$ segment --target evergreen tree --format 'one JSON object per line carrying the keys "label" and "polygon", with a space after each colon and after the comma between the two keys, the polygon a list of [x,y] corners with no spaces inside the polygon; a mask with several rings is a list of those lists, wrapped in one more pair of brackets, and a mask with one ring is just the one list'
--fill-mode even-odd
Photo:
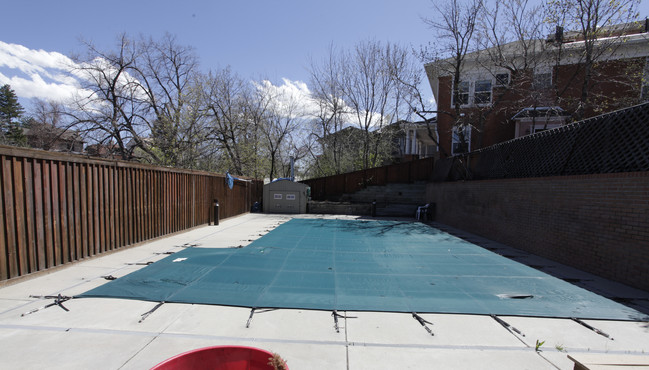
{"label": "evergreen tree", "polygon": [[0,87],[0,133],[2,136],[1,141],[3,144],[18,145],[25,145],[26,139],[23,134],[21,124],[19,120],[24,111],[23,107],[21,106],[15,93],[8,84]]}

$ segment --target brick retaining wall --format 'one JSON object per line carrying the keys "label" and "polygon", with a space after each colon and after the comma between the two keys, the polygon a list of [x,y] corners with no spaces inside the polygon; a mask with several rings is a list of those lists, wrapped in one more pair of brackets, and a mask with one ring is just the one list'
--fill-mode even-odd
{"label": "brick retaining wall", "polygon": [[441,222],[580,269],[645,290],[649,292],[649,172],[624,173],[460,182],[432,183],[427,186],[427,200],[437,204],[436,220]]}

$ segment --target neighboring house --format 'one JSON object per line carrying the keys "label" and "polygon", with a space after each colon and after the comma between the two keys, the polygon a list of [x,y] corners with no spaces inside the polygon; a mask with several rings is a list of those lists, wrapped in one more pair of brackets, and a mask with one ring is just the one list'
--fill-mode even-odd
{"label": "neighboring house", "polygon": [[[532,46],[533,59],[527,60],[526,68],[512,68],[522,57],[522,42],[515,42],[505,45],[494,54],[494,49],[481,50],[467,55],[460,75],[457,93],[453,94],[453,75],[448,66],[453,59],[441,60],[425,64],[425,68],[437,105],[437,125],[441,156],[448,156],[479,149],[531,133],[560,126],[573,120],[578,108],[583,108],[581,118],[586,118],[639,103],[649,98],[649,36],[645,24],[633,23],[632,30],[626,34],[599,40],[596,45],[603,53],[595,64],[588,106],[580,106],[582,63],[579,58],[584,48],[584,42],[579,33],[558,31],[546,40],[531,40],[524,45]],[[622,41],[612,47],[603,44],[614,39]],[[456,117],[454,94],[460,107],[460,115]],[[494,61],[494,55],[499,55],[506,63]],[[610,30],[622,28],[617,25]]]}
{"label": "neighboring house", "polygon": [[98,157],[112,159],[121,159],[120,151],[118,145],[114,144],[93,144],[86,147],[86,154],[93,157]]}
{"label": "neighboring house", "polygon": [[47,124],[33,124],[28,128],[23,129],[23,133],[27,140],[27,143],[30,147],[39,149],[64,152],[72,152],[79,153],[83,152],[85,142],[81,137],[78,132],[71,130],[67,130]]}
{"label": "neighboring house", "polygon": [[[424,121],[414,122],[400,121],[392,124],[391,126],[396,126],[398,131],[393,140],[395,144],[395,149],[393,152],[393,160],[396,162],[403,162],[411,160],[432,157],[438,155],[438,148],[436,142],[438,140],[437,127],[437,119],[434,118],[427,123]],[[430,135],[434,136],[431,139]]]}

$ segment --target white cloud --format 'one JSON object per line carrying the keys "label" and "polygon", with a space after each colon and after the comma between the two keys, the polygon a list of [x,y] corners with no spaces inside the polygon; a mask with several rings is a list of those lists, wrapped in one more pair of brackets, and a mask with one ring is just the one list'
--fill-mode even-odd
{"label": "white cloud", "polygon": [[306,83],[299,81],[293,81],[283,77],[281,85],[275,85],[268,80],[264,80],[260,83],[254,82],[256,87],[263,92],[268,94],[277,108],[286,112],[290,111],[292,116],[297,117],[314,117],[318,112],[318,104],[311,98],[311,93]]}
{"label": "white cloud", "polygon": [[46,100],[64,101],[68,99],[79,90],[76,86],[66,84],[48,83],[37,73],[32,74],[29,78],[24,78],[15,76],[11,77],[6,76],[0,72],[0,85],[9,84],[19,97],[24,98],[38,98]]}
{"label": "white cloud", "polygon": [[30,49],[20,45],[7,43],[0,41],[0,84],[9,84],[20,98],[37,98],[48,100],[66,101],[81,89],[78,81],[71,73],[75,63],[69,58],[61,53]]}
{"label": "white cloud", "polygon": [[[320,113],[320,106],[311,93],[307,84],[301,81],[294,81],[284,78],[281,85],[275,85],[268,80],[264,80],[260,83],[254,82],[255,86],[263,92],[268,94],[272,97],[272,101],[276,108],[284,112],[289,112],[293,118],[297,117],[306,118],[316,118]],[[344,112],[342,118],[346,125],[358,127],[364,124],[364,122],[359,122],[359,117],[351,107],[345,104],[344,100],[338,99]],[[379,113],[374,112],[368,115],[369,125],[372,129],[378,127],[382,117]],[[363,118],[363,114],[359,115]]]}

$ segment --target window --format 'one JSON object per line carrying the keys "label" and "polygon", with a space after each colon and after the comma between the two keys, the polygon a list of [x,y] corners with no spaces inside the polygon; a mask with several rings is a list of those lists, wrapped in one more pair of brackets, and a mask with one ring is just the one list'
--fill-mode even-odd
{"label": "window", "polygon": [[470,85],[468,81],[460,81],[458,84],[458,92],[453,94],[453,104],[456,104],[455,99],[457,98],[460,105],[465,105],[469,104],[469,95]]}
{"label": "window", "polygon": [[475,104],[487,104],[491,103],[492,84],[492,80],[480,80],[475,82],[474,93],[474,100]]}
{"label": "window", "polygon": [[533,83],[533,88],[538,89],[543,89],[551,87],[552,83],[552,73],[550,72],[544,72],[542,73],[536,73],[534,74]]}
{"label": "window", "polygon": [[498,87],[504,87],[509,85],[509,75],[510,74],[506,73],[495,74],[495,86]]}
{"label": "window", "polygon": [[[466,126],[462,128],[457,127],[453,129],[452,140],[452,155],[463,153],[466,153],[470,151],[471,126]],[[464,135],[460,135],[461,132]]]}

